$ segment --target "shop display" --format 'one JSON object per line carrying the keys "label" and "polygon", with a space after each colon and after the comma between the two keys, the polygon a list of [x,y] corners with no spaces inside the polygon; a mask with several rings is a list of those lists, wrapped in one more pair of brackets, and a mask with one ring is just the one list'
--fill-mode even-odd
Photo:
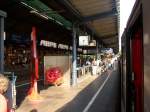
{"label": "shop display", "polygon": [[25,47],[15,46],[17,47],[10,46],[6,48],[5,53],[5,64],[9,66],[10,65],[16,65],[29,64],[30,62],[30,50]]}
{"label": "shop display", "polygon": [[30,62],[31,58],[30,54],[31,56],[30,50],[30,46],[24,46],[11,44],[6,46],[5,47],[5,53],[4,57],[5,67],[4,66],[5,70],[5,71],[14,72],[17,77],[17,82],[15,83],[19,84],[25,82],[27,82],[31,79],[29,78],[30,72]]}

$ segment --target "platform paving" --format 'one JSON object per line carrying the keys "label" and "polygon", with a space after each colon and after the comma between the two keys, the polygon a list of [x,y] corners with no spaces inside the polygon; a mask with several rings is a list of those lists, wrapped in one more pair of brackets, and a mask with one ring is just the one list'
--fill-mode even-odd
{"label": "platform paving", "polygon": [[[26,98],[20,102],[19,101],[19,106],[16,111],[17,112],[54,112],[58,110],[58,109],[62,107],[66,104],[74,99],[78,94],[79,93],[87,86],[99,77],[100,76],[89,76],[87,77],[81,81],[80,82],[76,87],[60,86],[56,87],[52,86],[46,89],[41,90],[40,93],[40,94],[43,98],[43,100],[39,102],[31,102]],[[19,95],[23,94],[25,93],[16,93]]]}
{"label": "platform paving", "polygon": [[[50,87],[44,90],[40,91],[40,94],[43,98],[44,99],[40,102],[30,102],[26,97],[20,104],[20,105],[16,111],[17,112],[84,112],[120,112],[120,76],[117,68],[116,70],[111,69],[101,75],[91,76],[90,76],[78,84],[77,86],[73,87],[62,86],[58,87]],[[84,111],[87,106],[95,94],[102,85],[104,87],[102,89],[96,98],[87,111]],[[104,86],[103,82],[104,83],[106,79],[108,79]]]}

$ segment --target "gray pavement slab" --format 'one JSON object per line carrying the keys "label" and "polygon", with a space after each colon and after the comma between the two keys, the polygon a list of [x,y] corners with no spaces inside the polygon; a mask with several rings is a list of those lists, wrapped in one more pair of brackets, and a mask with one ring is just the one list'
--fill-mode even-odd
{"label": "gray pavement slab", "polygon": [[[91,106],[88,110],[88,112],[120,112],[120,77],[119,70],[117,69],[113,70],[115,71],[111,70],[111,72],[110,77],[107,82],[104,86],[101,92],[100,92]],[[100,76],[83,90],[70,102],[68,103],[63,107],[62,107],[55,112],[83,112],[83,111],[90,101],[95,94],[106,79],[108,75],[108,72],[107,72]]]}

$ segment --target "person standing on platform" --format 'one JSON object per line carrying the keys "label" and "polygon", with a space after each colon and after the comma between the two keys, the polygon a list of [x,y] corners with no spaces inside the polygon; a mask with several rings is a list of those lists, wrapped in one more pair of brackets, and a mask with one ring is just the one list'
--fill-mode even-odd
{"label": "person standing on platform", "polygon": [[92,62],[92,75],[96,75],[97,73],[97,63],[95,57]]}
{"label": "person standing on platform", "polygon": [[4,95],[4,94],[7,90],[9,84],[9,80],[4,76],[1,74],[0,75],[0,112],[8,112],[7,107],[7,101]]}

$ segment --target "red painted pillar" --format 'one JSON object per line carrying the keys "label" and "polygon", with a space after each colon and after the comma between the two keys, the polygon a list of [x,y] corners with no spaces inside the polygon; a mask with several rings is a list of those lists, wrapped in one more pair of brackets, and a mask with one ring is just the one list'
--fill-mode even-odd
{"label": "red painted pillar", "polygon": [[38,90],[37,81],[39,77],[38,71],[39,73],[38,68],[38,58],[37,53],[36,38],[36,28],[34,27],[32,27],[31,38],[32,43],[31,46],[31,57],[32,55],[31,62],[32,60],[31,67],[31,86],[28,93],[28,98],[31,100],[37,100],[41,99],[40,95],[38,94]]}

